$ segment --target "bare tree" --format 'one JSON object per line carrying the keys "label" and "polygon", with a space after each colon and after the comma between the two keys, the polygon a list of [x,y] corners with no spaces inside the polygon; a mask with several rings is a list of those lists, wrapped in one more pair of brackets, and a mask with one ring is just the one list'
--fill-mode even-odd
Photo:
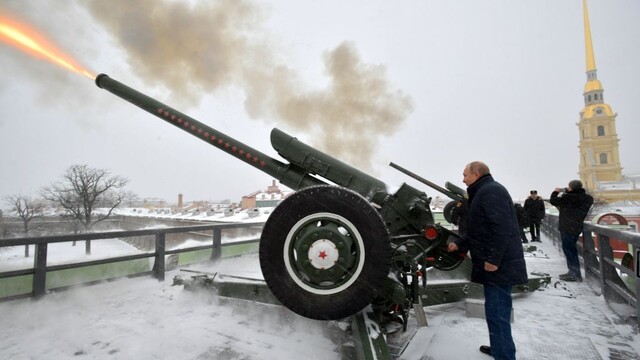
{"label": "bare tree", "polygon": [[[44,198],[57,204],[64,208],[66,213],[64,217],[77,227],[79,231],[89,232],[95,224],[109,218],[115,208],[119,206],[125,197],[124,186],[128,183],[128,179],[118,176],[111,176],[108,170],[92,168],[87,165],[73,165],[66,170],[61,180],[43,188],[41,192]],[[87,255],[91,253],[91,242],[87,239],[85,251]],[[95,213],[97,207],[105,208],[106,212]]]}
{"label": "bare tree", "polygon": [[128,207],[133,207],[138,205],[136,204],[140,201],[140,197],[136,194],[134,192],[128,191],[125,194],[125,200],[127,204]]}
{"label": "bare tree", "polygon": [[[33,200],[30,196],[22,194],[16,194],[14,195],[8,195],[4,197],[4,202],[11,207],[11,211],[15,212],[22,221],[23,227],[23,232],[25,237],[28,236],[30,228],[29,223],[36,217],[42,216],[43,207],[41,202]],[[25,257],[29,257],[29,245],[25,245]]]}

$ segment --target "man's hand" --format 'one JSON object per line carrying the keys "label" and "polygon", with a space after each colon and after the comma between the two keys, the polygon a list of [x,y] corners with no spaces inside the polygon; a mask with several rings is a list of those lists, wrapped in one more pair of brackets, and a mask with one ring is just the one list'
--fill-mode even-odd
{"label": "man's hand", "polygon": [[498,270],[498,266],[495,265],[488,262],[484,262],[484,270],[488,272],[493,272]]}
{"label": "man's hand", "polygon": [[452,242],[448,244],[448,252],[454,252],[459,250],[458,246],[456,246],[458,245]]}

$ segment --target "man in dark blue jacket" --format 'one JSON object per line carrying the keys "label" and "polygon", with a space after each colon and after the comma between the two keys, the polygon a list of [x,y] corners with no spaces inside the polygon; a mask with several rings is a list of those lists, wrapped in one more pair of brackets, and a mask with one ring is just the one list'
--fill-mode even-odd
{"label": "man in dark blue jacket", "polygon": [[543,199],[537,195],[537,190],[531,190],[530,195],[525,201],[524,205],[524,209],[529,222],[530,231],[532,242],[541,242],[540,235],[541,222],[545,219],[545,207]]}
{"label": "man in dark blue jacket", "polygon": [[556,188],[552,193],[550,197],[550,203],[558,208],[559,212],[559,229],[561,237],[563,251],[565,255],[568,269],[568,273],[559,276],[560,279],[566,281],[582,281],[577,248],[577,241],[583,229],[583,224],[593,202],[593,198],[585,192],[581,181],[577,180],[571,180],[566,188]]}
{"label": "man in dark blue jacket", "polygon": [[469,250],[473,266],[471,277],[472,282],[483,284],[485,300],[485,313],[490,339],[490,346],[482,345],[480,351],[497,359],[515,359],[515,345],[512,337],[510,319],[512,308],[511,290],[513,285],[527,283],[526,266],[513,202],[507,190],[492,178],[488,166],[482,162],[475,161],[468,164],[463,171],[463,182],[468,186],[467,190],[469,198],[468,221],[467,233],[460,239],[449,244],[449,251],[460,251],[465,253]]}

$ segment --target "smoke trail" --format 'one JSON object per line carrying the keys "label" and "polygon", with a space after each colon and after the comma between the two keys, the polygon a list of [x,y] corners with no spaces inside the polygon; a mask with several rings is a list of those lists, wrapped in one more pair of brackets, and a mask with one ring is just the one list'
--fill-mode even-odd
{"label": "smoke trail", "polygon": [[381,137],[392,134],[413,109],[411,99],[400,91],[391,89],[387,81],[384,67],[363,64],[353,44],[345,42],[324,55],[329,84],[326,89],[314,90],[303,86],[296,73],[277,60],[276,46],[266,36],[261,26],[263,13],[249,1],[225,0],[190,4],[166,1],[146,0],[132,2],[127,0],[93,1],[86,3],[92,15],[107,27],[129,56],[128,61],[137,73],[150,83],[165,86],[178,96],[196,102],[204,92],[213,92],[225,86],[241,86],[246,92],[245,108],[252,118],[284,122],[294,128],[308,132],[317,143],[312,145],[327,150],[333,155],[363,169],[371,169],[371,158]]}

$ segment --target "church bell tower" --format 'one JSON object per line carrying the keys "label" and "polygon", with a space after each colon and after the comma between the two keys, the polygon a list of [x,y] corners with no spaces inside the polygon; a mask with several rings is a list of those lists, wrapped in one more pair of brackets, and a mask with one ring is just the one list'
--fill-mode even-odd
{"label": "church bell tower", "polygon": [[597,78],[597,73],[592,41],[586,0],[583,0],[583,8],[586,56],[586,71],[587,81],[583,92],[585,106],[580,113],[580,119],[578,123],[580,139],[579,145],[580,155],[579,176],[588,192],[597,192],[599,182],[621,181],[622,177],[622,169],[619,156],[618,145],[619,140],[616,130],[615,122],[617,115],[605,101],[603,96],[604,90],[601,83]]}

